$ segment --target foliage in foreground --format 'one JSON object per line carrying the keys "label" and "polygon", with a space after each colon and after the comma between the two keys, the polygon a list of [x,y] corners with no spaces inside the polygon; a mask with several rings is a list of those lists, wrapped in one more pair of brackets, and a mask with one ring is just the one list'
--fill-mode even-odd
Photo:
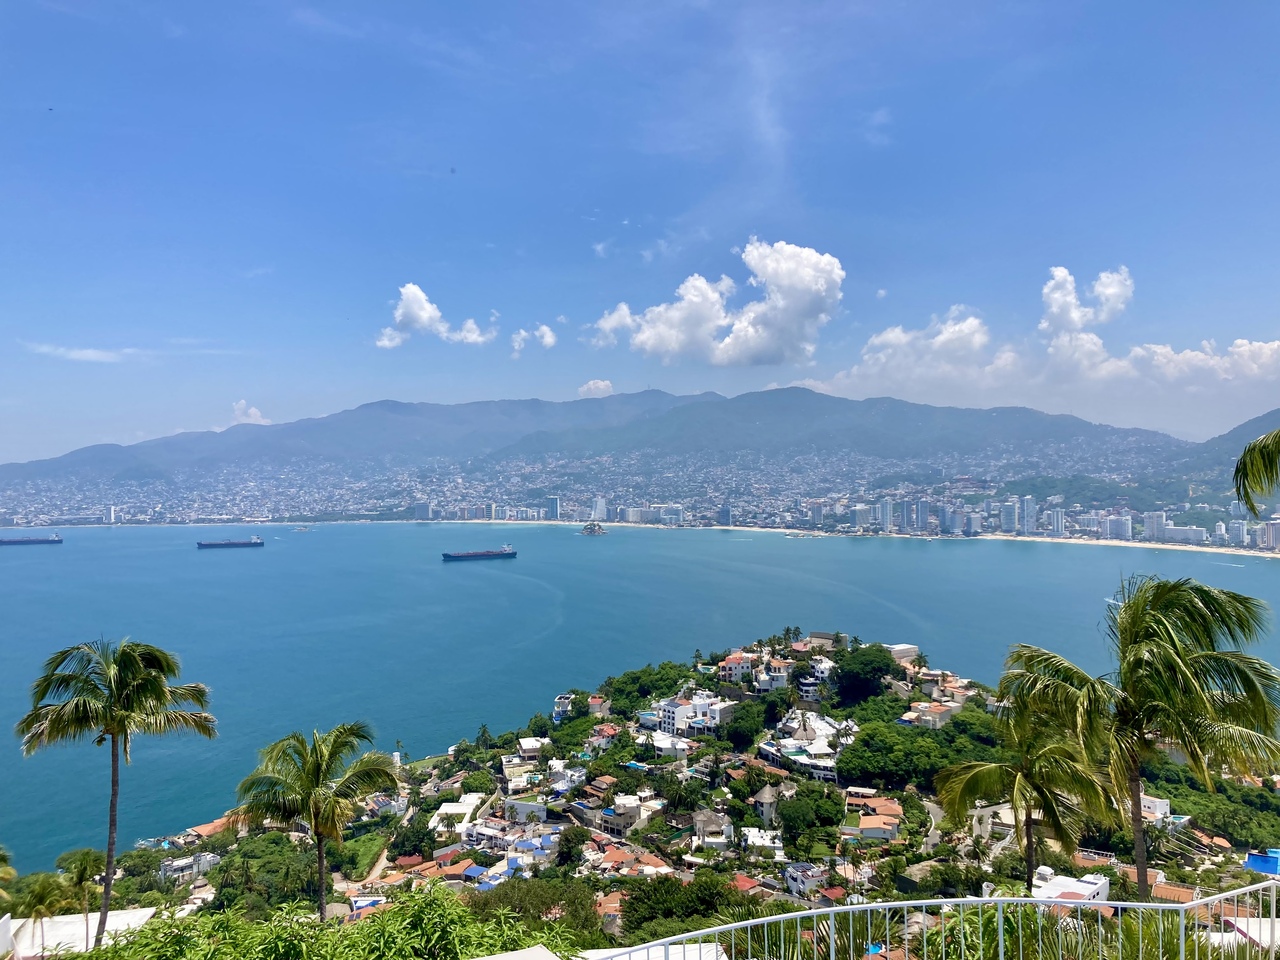
{"label": "foliage in foreground", "polygon": [[119,940],[85,955],[92,960],[236,960],[247,957],[278,958],[325,958],[329,960],[410,960],[415,957],[436,960],[468,960],[541,944],[564,957],[578,948],[573,932],[552,923],[533,931],[509,911],[492,911],[482,920],[453,893],[438,885],[405,895],[387,908],[353,924],[320,923],[302,903],[273,915],[267,922],[252,922],[237,910],[218,913],[201,912],[183,919],[158,918]]}

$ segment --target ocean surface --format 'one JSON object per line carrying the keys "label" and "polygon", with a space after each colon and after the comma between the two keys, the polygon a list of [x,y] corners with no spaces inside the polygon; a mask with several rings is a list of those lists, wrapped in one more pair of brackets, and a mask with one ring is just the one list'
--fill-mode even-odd
{"label": "ocean surface", "polygon": [[[385,750],[400,740],[413,758],[440,751],[486,722],[494,733],[519,726],[569,686],[593,689],[606,677],[643,664],[746,643],[790,625],[857,635],[864,641],[919,643],[934,665],[994,683],[1011,642],[1047,645],[1100,672],[1106,666],[1101,624],[1107,599],[1129,572],[1191,577],[1280,603],[1280,562],[1214,553],[997,540],[795,539],[764,531],[612,528],[607,537],[582,537],[575,525],[382,523],[229,528],[71,528],[62,546],[0,549],[0,737],[11,738],[0,754],[0,838],[22,871],[49,868],[59,852],[81,845],[104,846],[109,762],[107,752],[87,741],[24,759],[11,730],[29,704],[29,686],[52,651],[86,639],[127,636],[174,650],[183,661],[183,678],[209,684],[221,735],[214,742],[188,737],[135,741],[133,764],[122,772],[121,846],[214,819],[233,804],[236,783],[253,768],[258,748],[285,734],[362,718],[372,723]],[[440,552],[494,548],[509,539],[520,551],[517,560],[444,565]],[[264,536],[263,550],[197,551],[197,538]],[[1274,634],[1260,652],[1273,662],[1280,654]]]}

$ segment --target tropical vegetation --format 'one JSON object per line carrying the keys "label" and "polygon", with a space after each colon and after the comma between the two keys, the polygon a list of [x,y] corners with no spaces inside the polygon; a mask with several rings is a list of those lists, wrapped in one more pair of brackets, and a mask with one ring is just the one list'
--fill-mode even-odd
{"label": "tropical vegetation", "polygon": [[1234,470],[1233,481],[1237,497],[1255,517],[1259,515],[1258,498],[1272,494],[1280,483],[1280,429],[1259,437],[1247,444],[1238,459]]}
{"label": "tropical vegetation", "polygon": [[121,759],[130,764],[132,739],[139,735],[163,736],[187,731],[212,739],[216,734],[216,720],[208,711],[208,688],[198,683],[176,684],[181,672],[178,658],[165,650],[125,638],[119,642],[102,639],[65,648],[49,657],[31,691],[31,708],[15,726],[26,756],[54,745],[92,739],[95,745],[110,747],[110,795],[101,902],[95,944],[100,944],[105,931],[115,870]]}
{"label": "tropical vegetation", "polygon": [[1280,716],[1280,670],[1244,651],[1261,637],[1267,619],[1264,604],[1252,598],[1192,581],[1136,576],[1125,581],[1107,612],[1106,633],[1113,661],[1111,671],[1096,678],[1061,655],[1025,643],[1013,647],[999,689],[1012,714],[1048,718],[1071,732],[1083,750],[1103,763],[1112,800],[1130,819],[1140,896],[1149,895],[1143,815],[1141,767],[1163,749],[1177,751],[1207,788],[1212,789],[1216,774],[1225,769],[1237,773],[1270,772],[1280,763],[1280,743],[1274,738]]}
{"label": "tropical vegetation", "polygon": [[948,815],[962,822],[980,799],[1010,803],[1017,837],[1024,856],[1027,892],[1032,890],[1036,866],[1034,826],[1037,820],[1052,831],[1065,853],[1073,853],[1087,816],[1105,822],[1110,816],[1109,799],[1095,766],[1077,740],[1030,711],[1011,712],[1001,718],[997,729],[1008,758],[994,761],[967,761],[943,770],[935,780],[939,801]]}
{"label": "tropical vegetation", "polygon": [[239,804],[230,816],[233,823],[242,827],[260,826],[267,821],[288,825],[298,822],[306,826],[315,842],[316,887],[314,894],[319,916],[326,916],[326,891],[325,840],[341,846],[344,828],[355,816],[360,800],[376,792],[398,790],[396,767],[390,755],[379,751],[362,749],[373,745],[373,732],[364,722],[344,723],[326,732],[314,731],[310,739],[296,731],[261,750],[259,766],[238,785]]}

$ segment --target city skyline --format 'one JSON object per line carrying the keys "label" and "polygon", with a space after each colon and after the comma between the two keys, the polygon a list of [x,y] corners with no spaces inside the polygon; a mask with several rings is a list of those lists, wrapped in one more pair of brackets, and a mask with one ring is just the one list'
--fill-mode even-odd
{"label": "city skyline", "polygon": [[1277,11],[1230,19],[1186,4],[1163,9],[1161,20],[1092,3],[1063,10],[806,7],[576,7],[545,15],[512,5],[491,14],[387,5],[375,16],[319,5],[227,6],[215,14],[164,7],[24,3],[11,8],[0,105],[10,126],[0,197],[7,255],[0,261],[0,337],[8,361],[0,398],[0,463],[56,455],[84,445],[326,414],[377,399],[446,402],[513,397],[560,399],[645,389],[738,394],[781,384],[955,406],[1022,405],[1199,440],[1274,407],[1280,350],[1264,285],[1276,208],[1274,62],[1266,45]]}

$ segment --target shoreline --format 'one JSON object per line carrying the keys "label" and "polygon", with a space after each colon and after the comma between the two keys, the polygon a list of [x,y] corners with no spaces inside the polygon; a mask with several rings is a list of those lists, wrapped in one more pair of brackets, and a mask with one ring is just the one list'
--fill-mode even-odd
{"label": "shoreline", "polygon": [[[778,527],[730,526],[717,525],[691,526],[631,523],[618,521],[604,523],[607,533],[610,526],[631,530],[674,531],[706,530],[710,531],[791,535],[790,539],[835,539],[865,540],[888,539],[928,542],[975,542],[990,541],[1045,544],[1066,544],[1174,551],[1275,560],[1280,558],[1280,551],[1264,551],[1232,546],[1221,546],[1073,537],[1023,536],[998,533],[986,533],[973,537],[940,534],[929,535],[895,533],[857,534]],[[70,529],[161,528],[209,528],[238,526],[295,528],[353,524],[358,525],[388,524],[405,525],[431,524],[504,526],[521,527],[532,526],[575,527],[580,521],[551,520],[419,520],[405,518],[382,520],[358,519],[302,522],[275,520],[250,520],[207,522],[143,524],[139,523],[112,524],[100,523],[72,524]],[[2,528],[15,531],[42,531],[67,529],[55,524],[45,526]]]}

